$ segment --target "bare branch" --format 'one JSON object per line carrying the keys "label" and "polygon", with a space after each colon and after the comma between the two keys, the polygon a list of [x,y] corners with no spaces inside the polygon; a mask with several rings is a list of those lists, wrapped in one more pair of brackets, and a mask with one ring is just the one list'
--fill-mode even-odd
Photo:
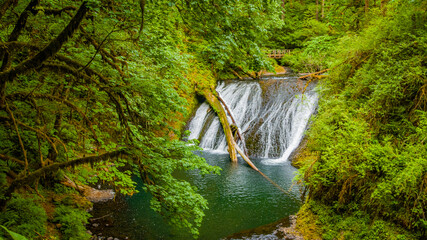
{"label": "bare branch", "polygon": [[0,159],[5,160],[5,161],[8,160],[19,163],[19,164],[24,165],[25,165],[25,162],[16,158],[2,154],[0,154]]}
{"label": "bare branch", "polygon": [[19,143],[21,147],[24,157],[24,171],[25,173],[28,169],[28,164],[27,153],[24,146],[23,142],[21,138],[17,124],[17,120],[15,119],[13,114],[8,105],[6,101],[5,105],[5,109],[6,111],[9,115],[11,120],[12,120],[14,127],[15,130],[18,137]]}
{"label": "bare branch", "polygon": [[96,51],[95,53],[88,63],[81,69],[78,70],[80,71],[85,70],[91,63],[94,59],[98,52],[101,52],[101,54],[107,63],[118,71],[123,78],[124,74],[118,66],[106,58],[106,56],[110,57],[114,62],[115,58],[115,57],[110,54],[104,49],[103,50],[102,46],[108,38],[114,31],[115,25],[112,30],[108,33],[100,44],[99,44],[85,32],[82,26],[80,29],[83,33],[84,32],[85,36],[92,44],[95,47]]}

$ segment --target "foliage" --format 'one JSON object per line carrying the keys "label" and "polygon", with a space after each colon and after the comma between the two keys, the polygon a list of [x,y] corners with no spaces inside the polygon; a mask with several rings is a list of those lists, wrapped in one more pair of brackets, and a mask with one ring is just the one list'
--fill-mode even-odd
{"label": "foliage", "polygon": [[55,210],[54,217],[53,221],[58,223],[61,227],[62,237],[61,239],[85,240],[91,237],[86,231],[85,225],[88,223],[88,219],[91,215],[84,210],[75,208],[65,205],[59,205]]}
{"label": "foliage", "polygon": [[[181,130],[195,100],[195,89],[212,88],[215,84],[215,77],[231,71],[258,71],[263,68],[271,68],[271,64],[261,50],[263,42],[267,37],[267,28],[276,24],[279,16],[277,9],[279,1],[199,1],[163,0],[123,1],[119,2],[94,0],[84,1],[40,1],[36,0],[20,1],[2,1],[0,12],[2,24],[0,28],[0,178],[2,197],[0,207],[6,207],[12,193],[27,185],[37,187],[53,188],[58,192],[69,192],[55,185],[60,178],[51,176],[66,175],[77,181],[90,184],[100,181],[111,183],[119,193],[131,195],[135,192],[135,185],[130,176],[137,172],[143,179],[147,191],[153,192],[154,198],[152,206],[176,225],[186,228],[196,235],[203,216],[202,210],[207,208],[206,202],[188,183],[177,181],[171,174],[177,169],[200,169],[201,173],[218,173],[218,169],[210,166],[202,159],[191,152],[198,149],[193,145],[175,140],[181,137]],[[69,221],[57,219],[67,225]],[[67,216],[74,218],[72,211]]]}
{"label": "foliage", "polygon": [[187,182],[179,180],[173,177],[173,173],[178,170],[188,170],[199,169],[202,175],[213,173],[219,174],[219,168],[211,166],[206,164],[203,158],[194,155],[193,151],[200,150],[195,144],[195,140],[185,143],[178,141],[167,142],[161,138],[153,138],[156,143],[152,146],[162,146],[162,148],[146,148],[140,157],[142,163],[140,169],[143,180],[147,183],[144,188],[152,193],[151,207],[157,212],[167,217],[168,221],[175,227],[182,228],[188,228],[195,237],[199,234],[197,228],[201,226],[202,219],[204,215],[203,210],[207,208],[207,203],[200,194],[196,193],[196,188]]}
{"label": "foliage", "polygon": [[18,233],[32,239],[36,238],[39,234],[44,235],[46,228],[47,215],[44,209],[35,201],[36,197],[32,196],[28,196],[26,197],[16,194],[9,202],[7,210],[0,215],[0,225],[7,227],[11,231]]}
{"label": "foliage", "polygon": [[369,215],[362,211],[356,211],[351,214],[338,214],[326,205],[316,201],[310,201],[304,206],[315,214],[317,219],[315,223],[318,228],[322,229],[322,239],[328,240],[337,239],[338,236],[344,239],[375,239],[379,240],[386,239],[394,240],[401,239],[418,239],[417,235],[395,224],[379,219],[370,219]]}
{"label": "foliage", "polygon": [[7,234],[6,236],[11,238],[13,240],[27,240],[27,238],[21,235],[9,230],[5,227],[1,225],[0,226]]}
{"label": "foliage", "polygon": [[426,120],[427,112],[425,89],[427,85],[425,75],[426,24],[420,22],[426,18],[424,5],[416,1],[398,1],[388,5],[387,14],[370,20],[369,24],[360,32],[341,37],[329,78],[321,83],[320,88],[322,95],[319,105],[319,112],[309,132],[308,148],[317,156],[306,162],[301,170],[301,177],[309,187],[309,198],[323,207],[317,211],[324,227],[324,239],[333,239],[342,236],[346,239],[412,239],[424,236],[426,232],[427,174]]}
{"label": "foliage", "polygon": [[290,66],[294,69],[300,72],[316,72],[330,67],[333,63],[333,57],[336,53],[335,47],[337,43],[337,40],[335,36],[324,35],[315,37],[305,43],[303,49],[296,49],[292,51],[290,55],[285,55],[280,61],[283,65]]}

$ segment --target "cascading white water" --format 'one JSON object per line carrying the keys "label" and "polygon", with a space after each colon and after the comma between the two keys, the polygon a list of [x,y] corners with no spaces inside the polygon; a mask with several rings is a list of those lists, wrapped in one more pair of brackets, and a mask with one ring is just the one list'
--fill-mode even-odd
{"label": "cascading white water", "polygon": [[[229,83],[222,82],[218,85],[217,90],[228,105],[231,110],[238,125],[245,136],[249,155],[256,157],[267,158],[262,163],[269,164],[276,164],[287,160],[290,155],[298,146],[302,138],[310,117],[315,110],[318,97],[311,87],[302,95],[296,87],[296,78],[285,78],[284,77],[271,79],[258,81],[233,81]],[[198,109],[187,127],[191,132],[189,139],[199,139],[200,143],[200,147],[210,150],[226,152],[227,147],[221,124],[207,103],[203,103]]]}

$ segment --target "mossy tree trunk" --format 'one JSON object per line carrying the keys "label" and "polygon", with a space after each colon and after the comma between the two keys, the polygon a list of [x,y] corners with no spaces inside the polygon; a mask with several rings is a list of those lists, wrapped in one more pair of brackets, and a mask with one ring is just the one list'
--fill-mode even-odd
{"label": "mossy tree trunk", "polygon": [[206,99],[208,103],[217,114],[224,131],[225,134],[228,147],[228,151],[232,162],[237,162],[237,155],[235,146],[237,145],[233,136],[233,133],[230,126],[229,122],[228,122],[226,113],[220,102],[217,97],[213,94],[217,92],[215,90],[211,90],[205,89],[200,91],[199,90],[199,94],[203,95]]}

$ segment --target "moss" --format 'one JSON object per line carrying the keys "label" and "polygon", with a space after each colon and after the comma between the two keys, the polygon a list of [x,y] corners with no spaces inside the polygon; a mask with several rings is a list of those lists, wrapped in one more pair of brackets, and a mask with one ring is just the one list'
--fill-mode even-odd
{"label": "moss", "polygon": [[219,100],[217,99],[216,94],[217,94],[215,90],[213,89],[206,89],[206,88],[200,91],[199,90],[199,94],[203,95],[206,99],[209,104],[212,108],[217,114],[218,116],[226,136],[227,143],[230,156],[230,157],[233,162],[237,162],[237,155],[236,150],[234,147],[235,143],[232,131],[225,112]]}
{"label": "moss", "polygon": [[302,206],[297,214],[296,230],[303,235],[304,239],[311,239],[313,240],[318,239],[322,239],[322,228],[317,224],[318,220],[318,217],[311,211],[310,206],[310,205],[306,203]]}
{"label": "moss", "polygon": [[305,137],[300,144],[291,157],[292,165],[293,166],[297,168],[300,168],[304,166],[309,166],[316,162],[318,160],[319,156],[314,152],[310,150],[307,146],[308,145],[310,140],[306,137]]}

